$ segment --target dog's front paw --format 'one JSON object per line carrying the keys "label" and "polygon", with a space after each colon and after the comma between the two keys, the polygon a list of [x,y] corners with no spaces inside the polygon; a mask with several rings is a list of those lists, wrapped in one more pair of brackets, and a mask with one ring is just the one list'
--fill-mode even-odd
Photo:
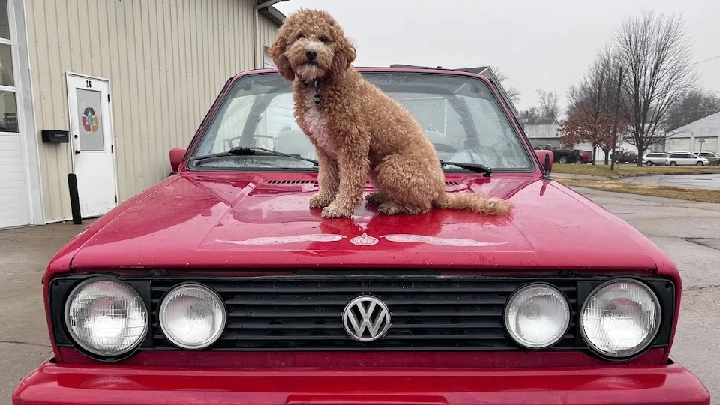
{"label": "dog's front paw", "polygon": [[351,217],[352,213],[352,210],[344,209],[333,203],[323,209],[321,216],[325,218],[332,218]]}
{"label": "dog's front paw", "polygon": [[323,208],[327,207],[331,204],[333,200],[333,196],[323,193],[319,193],[315,195],[310,199],[310,208]]}

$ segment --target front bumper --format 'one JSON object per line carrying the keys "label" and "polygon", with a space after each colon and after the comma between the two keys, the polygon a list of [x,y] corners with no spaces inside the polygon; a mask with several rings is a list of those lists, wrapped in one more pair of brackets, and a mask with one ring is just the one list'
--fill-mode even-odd
{"label": "front bumper", "polygon": [[675,404],[679,405],[710,404],[709,393],[699,380],[680,365],[654,366],[627,366],[580,368],[519,369],[412,369],[397,368],[375,369],[244,369],[240,370],[187,368],[181,369],[105,365],[99,366],[71,366],[45,362],[22,381],[13,394],[13,405],[89,405],[93,404],[116,405],[192,404],[227,405],[250,404],[295,405],[373,405],[536,404],[619,404],[628,405],[651,404]]}

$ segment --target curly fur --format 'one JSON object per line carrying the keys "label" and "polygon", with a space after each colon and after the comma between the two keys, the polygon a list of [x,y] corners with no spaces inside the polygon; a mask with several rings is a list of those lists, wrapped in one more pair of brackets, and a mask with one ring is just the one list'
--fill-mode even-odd
{"label": "curly fur", "polygon": [[[319,161],[319,192],[310,199],[311,208],[322,208],[322,217],[350,217],[361,201],[368,172],[377,191],[365,199],[383,214],[419,214],[427,212],[434,207],[498,215],[509,214],[513,205],[502,199],[485,197],[475,194],[450,194],[445,192],[445,177],[434,148],[417,121],[402,105],[365,80],[352,64],[356,57],[356,48],[346,37],[343,30],[330,14],[324,11],[303,9],[288,17],[281,28],[270,50],[270,54],[282,76],[293,83],[295,113],[297,122],[316,148]],[[315,105],[313,98],[317,92],[321,102]]]}

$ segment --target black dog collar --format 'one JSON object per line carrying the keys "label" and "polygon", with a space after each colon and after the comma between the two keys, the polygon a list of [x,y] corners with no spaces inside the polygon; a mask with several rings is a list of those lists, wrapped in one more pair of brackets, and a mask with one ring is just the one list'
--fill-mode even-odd
{"label": "black dog collar", "polygon": [[307,87],[312,86],[314,90],[313,101],[316,105],[320,105],[321,99],[319,92],[319,82],[316,80],[314,80],[309,82],[303,81],[301,81],[304,86]]}

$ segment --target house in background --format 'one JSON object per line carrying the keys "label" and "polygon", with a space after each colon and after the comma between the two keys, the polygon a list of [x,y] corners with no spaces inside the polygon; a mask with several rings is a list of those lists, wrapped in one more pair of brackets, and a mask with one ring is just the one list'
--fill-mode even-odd
{"label": "house in background", "polygon": [[665,144],[665,151],[671,151],[710,152],[720,153],[720,112],[710,115],[686,125],[669,132]]}
{"label": "house in background", "polygon": [[564,147],[562,140],[562,133],[560,129],[562,127],[558,124],[524,124],[523,129],[531,144],[534,148],[540,145],[550,145],[551,148],[555,149]]}
{"label": "house in background", "polygon": [[268,66],[270,62],[264,52],[271,43],[284,19],[283,14],[271,6],[278,1],[255,0],[52,0],[0,0],[0,227],[41,224],[72,218],[67,175],[77,174],[83,216],[102,215],[126,199],[166,177],[169,171],[168,150],[188,143],[218,92],[229,77],[243,70]]}

